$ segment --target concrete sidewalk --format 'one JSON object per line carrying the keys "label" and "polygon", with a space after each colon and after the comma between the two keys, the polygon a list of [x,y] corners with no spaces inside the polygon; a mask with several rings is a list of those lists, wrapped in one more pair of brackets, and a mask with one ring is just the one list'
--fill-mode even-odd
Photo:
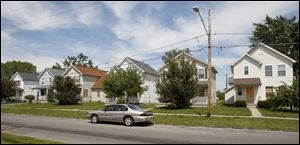
{"label": "concrete sidewalk", "polygon": [[263,117],[256,107],[255,105],[247,105],[247,108],[250,110],[253,117]]}
{"label": "concrete sidewalk", "polygon": [[[236,117],[241,118],[259,118],[276,119],[293,120],[299,120],[299,118],[295,118],[279,117],[274,117],[262,116],[256,107],[253,108],[252,106],[251,109],[248,107],[251,112],[252,116],[243,116],[227,115],[210,115],[213,117],[228,117],[232,118]],[[174,116],[191,116],[206,117],[206,114],[183,114],[167,113],[154,113],[152,114],[157,115]],[[96,111],[94,110],[87,110],[71,109],[57,109],[41,108],[37,108],[40,109],[52,110],[69,111],[78,111],[83,112]],[[256,112],[254,111],[254,113],[250,110],[257,110],[256,111]],[[1,107],[4,108],[6,107]]]}

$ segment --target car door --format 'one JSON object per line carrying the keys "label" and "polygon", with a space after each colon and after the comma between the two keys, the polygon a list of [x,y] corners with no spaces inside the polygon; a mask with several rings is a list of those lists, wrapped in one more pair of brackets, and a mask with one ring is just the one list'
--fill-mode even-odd
{"label": "car door", "polygon": [[123,118],[127,110],[128,110],[127,107],[126,107],[123,105],[116,105],[115,108],[113,115],[113,118],[115,122],[123,122]]}
{"label": "car door", "polygon": [[115,106],[113,105],[111,105],[107,107],[103,110],[103,113],[99,115],[100,117],[100,121],[113,121],[113,113]]}

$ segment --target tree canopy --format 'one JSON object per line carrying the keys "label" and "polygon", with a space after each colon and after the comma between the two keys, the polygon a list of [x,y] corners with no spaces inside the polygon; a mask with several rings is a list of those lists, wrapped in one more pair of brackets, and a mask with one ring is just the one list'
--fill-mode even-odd
{"label": "tree canopy", "polygon": [[14,61],[7,61],[6,63],[2,63],[1,61],[1,79],[10,79],[14,73],[19,72],[21,72],[34,73],[35,75],[36,71],[36,66],[32,64],[29,62],[24,62],[18,61],[12,60]]}
{"label": "tree canopy", "polygon": [[161,76],[161,81],[156,84],[157,93],[161,95],[159,99],[161,102],[170,103],[168,102],[173,103],[175,104],[177,108],[185,108],[191,106],[190,102],[192,98],[197,96],[199,93],[200,86],[197,75],[197,71],[195,63],[184,59],[184,57],[179,57],[178,59],[174,60],[170,60],[168,63],[166,71],[163,72]]}
{"label": "tree canopy", "polygon": [[77,104],[81,99],[80,94],[81,90],[79,87],[79,85],[75,84],[75,81],[70,77],[69,76],[67,77],[58,76],[57,78],[56,76],[53,82],[52,88],[56,90],[56,94],[55,96],[59,103],[60,104],[64,105],[71,104]]}
{"label": "tree canopy", "polygon": [[89,57],[83,54],[84,53],[80,53],[76,56],[67,56],[62,63],[64,65],[62,66],[58,63],[57,63],[51,67],[54,69],[64,69],[68,68],[71,64],[78,64],[84,66],[93,68],[97,68],[97,66],[94,66],[94,62],[90,59],[87,58]]}
{"label": "tree canopy", "polygon": [[[110,72],[107,78],[104,82],[103,85],[103,89],[104,91],[107,95],[107,97],[115,97],[119,98],[125,96],[125,92],[127,93],[128,97],[137,97],[138,93],[141,94],[148,88],[146,88],[142,87],[143,81],[142,82],[142,77],[136,70],[128,68],[125,70],[123,70],[119,68],[116,68],[111,71]],[[128,103],[128,99],[127,97],[127,101]]]}
{"label": "tree canopy", "polygon": [[175,49],[165,52],[165,56],[162,57],[163,62],[166,63],[179,54],[183,52],[185,52],[189,53],[190,52],[189,48],[185,48],[187,49],[183,49],[181,50]]}
{"label": "tree canopy", "polygon": [[1,79],[1,99],[8,100],[12,98],[9,98],[15,95],[15,93],[16,87],[14,82],[7,79]]}
{"label": "tree canopy", "polygon": [[277,16],[273,18],[266,16],[265,20],[261,23],[254,23],[255,29],[250,38],[253,47],[257,43],[261,42],[266,44],[270,46],[280,52],[284,54],[297,61],[298,62],[294,64],[294,75],[297,76],[299,72],[299,21],[296,17],[288,18],[281,16]]}

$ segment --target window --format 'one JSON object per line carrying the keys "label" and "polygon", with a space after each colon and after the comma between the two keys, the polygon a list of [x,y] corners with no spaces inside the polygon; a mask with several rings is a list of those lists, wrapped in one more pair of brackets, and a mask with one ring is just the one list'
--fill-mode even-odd
{"label": "window", "polygon": [[18,86],[20,86],[20,81],[15,81],[15,85]]}
{"label": "window", "polygon": [[106,111],[113,111],[115,107],[116,106],[112,105],[107,107],[103,110]]}
{"label": "window", "polygon": [[199,79],[204,79],[205,77],[205,70],[203,69],[199,69]]}
{"label": "window", "polygon": [[80,78],[79,76],[74,76],[74,80],[76,84],[80,83],[79,77]]}
{"label": "window", "polygon": [[244,66],[244,75],[248,75],[249,73],[248,66]]}
{"label": "window", "polygon": [[44,83],[44,78],[42,78],[42,86]]}
{"label": "window", "polygon": [[242,96],[242,87],[238,87],[238,96]]}
{"label": "window", "polygon": [[266,66],[265,67],[265,76],[272,76],[272,65],[268,65]]}
{"label": "window", "polygon": [[273,86],[266,86],[266,97],[269,98],[272,96],[273,96]]}
{"label": "window", "polygon": [[88,89],[84,89],[83,92],[83,97],[88,97]]}
{"label": "window", "polygon": [[131,109],[137,111],[143,110],[142,109],[135,105],[130,104],[126,105]]}
{"label": "window", "polygon": [[97,97],[100,97],[100,91],[97,91]]}
{"label": "window", "polygon": [[49,85],[51,85],[52,81],[50,76],[49,81]]}
{"label": "window", "polygon": [[286,75],[285,66],[286,65],[278,65],[278,76],[285,76]]}
{"label": "window", "polygon": [[127,111],[128,110],[127,107],[126,107],[122,105],[116,105],[114,111]]}

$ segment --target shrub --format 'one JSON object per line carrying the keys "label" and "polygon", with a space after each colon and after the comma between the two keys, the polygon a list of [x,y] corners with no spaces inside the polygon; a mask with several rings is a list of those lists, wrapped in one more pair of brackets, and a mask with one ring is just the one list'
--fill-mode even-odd
{"label": "shrub", "polygon": [[171,103],[166,106],[170,109],[174,109],[178,107],[177,106],[175,103]]}
{"label": "shrub", "polygon": [[126,102],[125,103],[125,98],[124,97],[121,97],[117,98],[117,104],[125,104]]}
{"label": "shrub", "polygon": [[30,102],[28,103],[32,103],[32,101],[33,101],[35,97],[32,95],[26,95],[25,98],[26,99]]}
{"label": "shrub", "polygon": [[242,100],[238,100],[234,102],[234,106],[237,107],[247,107],[247,105],[246,101]]}
{"label": "shrub", "polygon": [[59,76],[55,78],[53,82],[53,86],[51,87],[56,90],[56,94],[55,99],[57,99],[60,105],[66,105],[77,104],[79,103],[77,102],[81,100],[80,95],[81,90],[79,87],[71,77],[65,77]]}
{"label": "shrub", "polygon": [[53,89],[49,89],[47,97],[47,101],[51,103],[51,102],[55,102],[55,92],[54,94]]}
{"label": "shrub", "polygon": [[262,101],[258,101],[257,104],[257,108],[272,108],[272,106],[273,106],[271,101],[268,99],[269,100]]}

